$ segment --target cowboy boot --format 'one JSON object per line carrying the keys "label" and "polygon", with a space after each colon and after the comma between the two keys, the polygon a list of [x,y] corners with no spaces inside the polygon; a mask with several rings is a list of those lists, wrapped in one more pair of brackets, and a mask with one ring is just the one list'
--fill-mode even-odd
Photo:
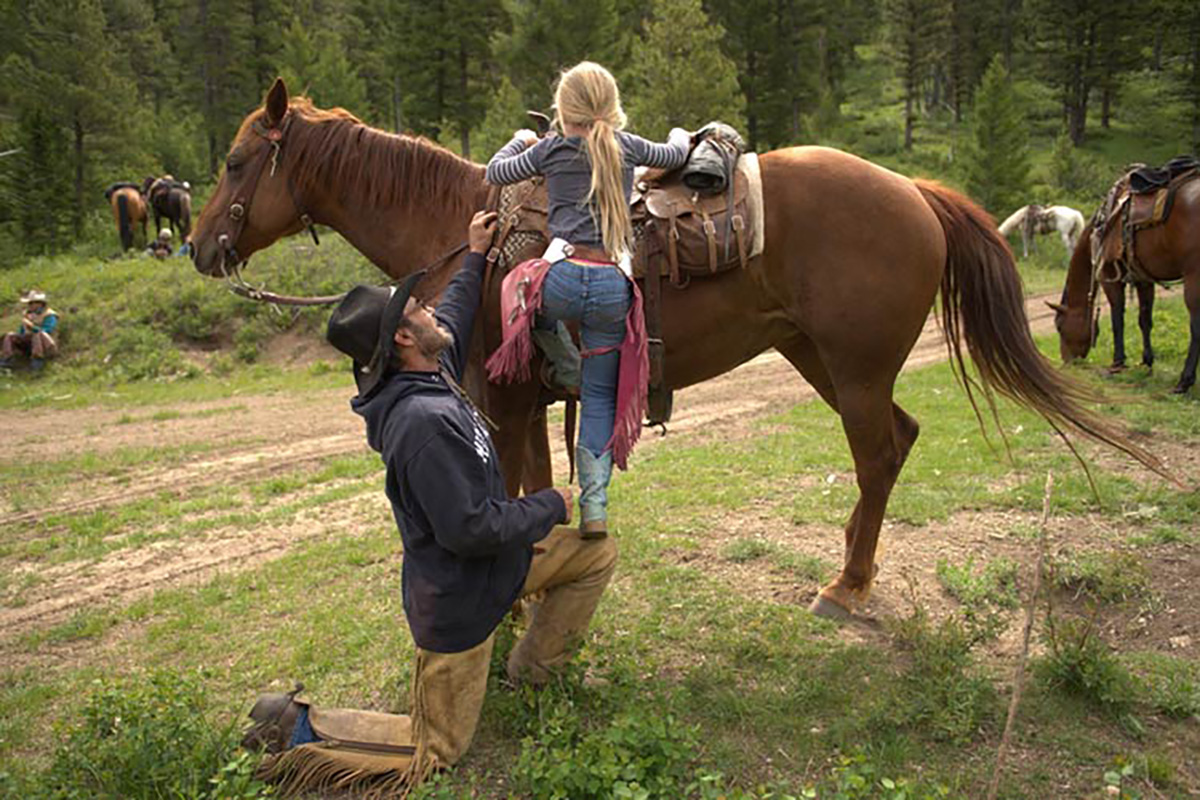
{"label": "cowboy boot", "polygon": [[552,533],[545,553],[534,558],[545,559],[531,569],[531,579],[536,585],[535,575],[545,574],[549,580],[547,585],[525,586],[545,593],[544,598],[535,607],[525,635],[514,645],[507,662],[507,674],[513,683],[526,682],[539,686],[548,683],[568,660],[574,647],[585,634],[602,595],[616,567],[617,548],[614,540],[582,541],[568,528]]}
{"label": "cowboy boot", "polygon": [[35,357],[30,359],[30,368],[33,373],[39,373],[45,368],[45,361],[43,358]]}
{"label": "cowboy boot", "polygon": [[552,383],[567,390],[569,394],[577,396],[581,385],[582,363],[580,352],[571,337],[570,333],[562,322],[558,320],[551,329],[532,328],[532,336],[535,343],[544,354],[548,365],[548,376]]}
{"label": "cowboy boot", "polygon": [[580,535],[587,540],[607,537],[607,489],[612,473],[612,453],[610,449],[600,456],[593,455],[586,447],[580,446],[576,450],[576,460],[579,476],[580,490]]}

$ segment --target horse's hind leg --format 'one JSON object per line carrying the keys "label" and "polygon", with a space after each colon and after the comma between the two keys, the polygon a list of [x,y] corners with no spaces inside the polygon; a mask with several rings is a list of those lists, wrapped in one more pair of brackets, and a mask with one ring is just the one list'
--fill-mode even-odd
{"label": "horse's hind leg", "polygon": [[1195,383],[1197,366],[1200,361],[1200,282],[1187,282],[1184,288],[1185,302],[1188,309],[1190,322],[1190,341],[1185,364],[1178,383],[1171,392],[1178,394],[1186,393]]}
{"label": "horse's hind leg", "polygon": [[1149,368],[1153,368],[1154,358],[1151,335],[1153,324],[1153,311],[1155,296],[1155,283],[1136,283],[1135,288],[1137,293],[1139,305],[1138,322],[1140,331],[1142,335],[1142,364]]}
{"label": "horse's hind leg", "polygon": [[775,346],[801,373],[829,405],[840,413],[854,459],[860,496],[845,528],[845,553],[843,570],[835,580],[821,590],[810,609],[818,615],[839,618],[847,617],[856,599],[866,599],[876,572],[874,559],[884,512],[894,483],[920,432],[917,421],[891,400],[890,392],[860,387],[839,391],[812,342],[805,337],[798,337]]}
{"label": "horse's hind leg", "polygon": [[856,602],[866,601],[876,572],[875,557],[879,533],[890,495],[902,467],[919,433],[919,424],[891,400],[890,382],[885,388],[864,384],[849,390],[840,387],[838,394],[843,425],[853,455],[860,498],[847,528],[847,547],[843,569],[837,578],[821,590],[810,609],[819,615],[839,617],[848,614]]}
{"label": "horse's hind leg", "polygon": [[1113,358],[1109,371],[1114,372],[1124,370],[1126,366],[1126,361],[1124,337],[1125,302],[1125,283],[1104,283],[1104,291],[1110,306],[1110,319],[1113,338]]}

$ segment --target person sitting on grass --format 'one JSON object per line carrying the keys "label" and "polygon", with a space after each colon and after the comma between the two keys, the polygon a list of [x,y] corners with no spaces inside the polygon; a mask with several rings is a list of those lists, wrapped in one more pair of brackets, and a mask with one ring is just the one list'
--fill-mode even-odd
{"label": "person sitting on grass", "polygon": [[0,345],[0,369],[12,369],[15,353],[19,351],[30,357],[31,371],[40,372],[45,366],[45,360],[57,354],[57,346],[54,336],[58,322],[58,313],[48,306],[45,292],[33,290],[21,299],[26,305],[26,310],[22,317],[22,321],[17,331],[5,334]]}
{"label": "person sitting on grass", "polygon": [[166,259],[172,255],[172,231],[168,228],[163,228],[159,233],[157,238],[147,246],[146,250],[147,254],[160,260]]}

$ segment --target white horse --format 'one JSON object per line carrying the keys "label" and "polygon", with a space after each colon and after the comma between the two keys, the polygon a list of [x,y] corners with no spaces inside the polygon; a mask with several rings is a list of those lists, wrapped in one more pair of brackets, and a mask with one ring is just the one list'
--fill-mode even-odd
{"label": "white horse", "polygon": [[1072,253],[1085,225],[1085,221],[1081,212],[1070,207],[1057,205],[1045,207],[1034,204],[1020,208],[1000,224],[999,230],[1002,235],[1007,236],[1017,230],[1022,233],[1023,257],[1028,257],[1032,245],[1036,253],[1036,246],[1033,238],[1035,234],[1044,234],[1058,231],[1068,254]]}

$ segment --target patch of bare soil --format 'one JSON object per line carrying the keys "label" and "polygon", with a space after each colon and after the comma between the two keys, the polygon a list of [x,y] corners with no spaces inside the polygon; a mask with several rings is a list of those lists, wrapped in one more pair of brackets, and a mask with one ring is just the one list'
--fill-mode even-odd
{"label": "patch of bare soil", "polygon": [[[65,488],[56,503],[33,512],[17,513],[0,504],[0,527],[19,531],[41,516],[103,509],[166,491],[184,496],[200,487],[216,485],[237,486],[275,472],[340,455],[365,452],[361,420],[348,410],[349,388],[295,396],[281,394],[239,397],[160,410],[181,413],[179,417],[154,419],[157,409],[141,409],[135,414],[93,409],[25,412],[0,419],[0,438],[5,459],[33,456],[51,442],[58,453],[110,453],[123,448],[167,448],[202,443],[214,452],[174,466],[150,464],[105,478],[76,481]],[[315,515],[272,529],[256,528],[252,538],[237,530],[212,531],[198,537],[113,553],[96,563],[60,569],[32,562],[5,565],[10,571],[34,570],[38,582],[21,608],[0,608],[0,625],[12,632],[53,624],[79,609],[102,602],[124,602],[158,588],[205,579],[219,571],[244,569],[283,555],[297,542],[329,532],[327,520],[339,518],[325,508],[317,521]],[[781,356],[770,351],[726,375],[678,393],[671,435],[737,436],[752,420],[812,398],[816,394]],[[946,346],[932,318],[909,358],[910,368],[944,358]],[[1052,317],[1039,298],[1033,298],[1026,308],[1036,333],[1052,329]],[[557,475],[564,476],[567,469],[562,437],[551,437]],[[776,586],[771,591],[794,593],[790,600],[802,602],[812,587]],[[892,577],[883,577],[878,592],[884,600],[893,597]],[[755,522],[750,514],[730,521],[730,530]],[[654,447],[660,438],[648,433],[638,453]],[[821,555],[836,559],[835,550],[823,545]],[[380,505],[372,514],[385,508],[382,492],[372,502]]]}
{"label": "patch of bare soil", "polygon": [[[191,538],[165,540],[112,552],[99,561],[72,562],[41,569],[35,562],[15,565],[14,574],[30,571],[36,572],[41,582],[23,594],[20,607],[0,607],[0,642],[6,642],[27,631],[60,623],[78,611],[112,602],[124,604],[158,589],[205,582],[221,572],[241,572],[282,556],[298,544],[309,540],[331,538],[372,527],[387,519],[390,509],[381,491],[326,503],[319,508],[304,510],[286,524],[278,526],[257,526],[251,535],[239,527],[217,528]],[[288,495],[286,502],[297,502],[298,495]]]}
{"label": "patch of bare soil", "polygon": [[[1038,545],[1026,534],[1040,524],[1039,514],[1010,511],[960,511],[946,521],[920,526],[886,522],[881,532],[877,562],[880,569],[870,596],[853,621],[841,627],[838,636],[850,643],[877,642],[886,637],[881,624],[886,619],[910,616],[915,605],[925,609],[936,622],[958,612],[960,605],[940,584],[936,573],[939,560],[958,567],[973,558],[976,571],[994,559],[1007,558],[1018,564],[1022,599],[1029,594]],[[1099,608],[1099,624],[1106,640],[1125,651],[1158,651],[1185,658],[1200,658],[1200,584],[1194,546],[1175,543],[1133,550],[1145,567],[1151,582],[1149,597],[1096,606],[1083,597],[1056,591],[1055,608],[1074,614],[1088,614]],[[845,543],[840,529],[831,526],[792,525],[765,506],[729,515],[695,537],[699,550],[678,554],[678,559],[719,578],[737,592],[767,602],[808,606],[819,588],[815,581],[795,578],[789,571],[775,566],[769,556],[738,563],[725,556],[725,548],[737,540],[759,540],[783,551],[822,560],[834,568],[840,565]],[[1111,518],[1092,516],[1053,519],[1048,524],[1047,556],[1097,551],[1108,552],[1124,547],[1127,530]],[[1012,662],[1020,651],[1024,609],[1004,612],[1007,625],[999,638],[985,645],[985,654],[996,663]]]}

